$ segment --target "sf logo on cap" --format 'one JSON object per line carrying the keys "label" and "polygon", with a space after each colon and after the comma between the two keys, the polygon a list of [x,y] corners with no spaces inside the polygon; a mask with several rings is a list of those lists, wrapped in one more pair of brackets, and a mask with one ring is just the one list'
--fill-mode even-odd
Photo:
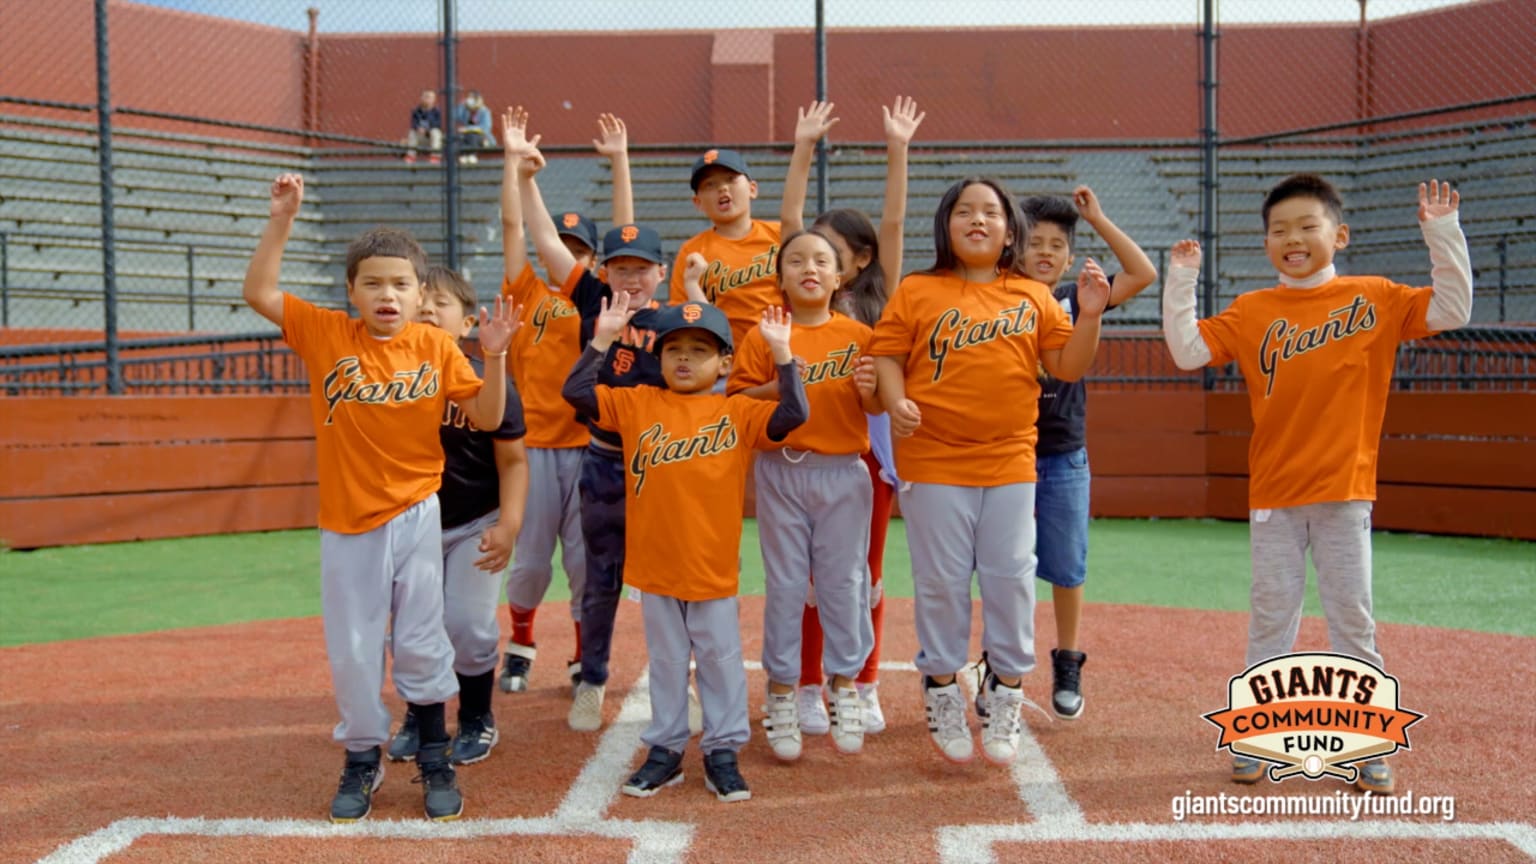
{"label": "sf logo on cap", "polygon": [[705,152],[703,156],[703,162],[707,165],[715,163],[719,157],[719,151],[715,149],[712,149]]}
{"label": "sf logo on cap", "polygon": [[682,309],[682,317],[685,322],[690,323],[697,322],[702,316],[702,306],[695,303],[686,304]]}
{"label": "sf logo on cap", "polygon": [[563,227],[570,228],[574,228],[578,226],[580,221],[580,217],[577,213],[571,212],[563,215],[562,221]]}
{"label": "sf logo on cap", "polygon": [[638,236],[639,231],[637,226],[630,225],[622,228],[620,234],[622,241],[626,243],[634,241]]}

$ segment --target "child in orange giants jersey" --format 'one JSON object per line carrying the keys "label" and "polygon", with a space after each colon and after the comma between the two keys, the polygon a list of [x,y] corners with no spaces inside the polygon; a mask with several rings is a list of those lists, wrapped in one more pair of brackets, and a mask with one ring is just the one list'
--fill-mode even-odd
{"label": "child in orange giants jersey", "polygon": [[[817,217],[813,226],[830,240],[838,253],[840,287],[831,300],[834,309],[872,328],[884,309],[889,293],[887,286],[900,281],[907,192],[907,154],[912,137],[924,117],[911,98],[897,97],[893,104],[882,108],[887,147],[887,167],[879,232],[863,212],[848,208],[834,208]],[[854,682],[863,708],[865,733],[883,732],[885,721],[878,694],[878,668],[880,663],[884,605],[882,577],[884,550],[897,480],[888,416],[881,411],[867,415],[870,449],[863,454],[873,490],[869,538],[870,613],[874,644]],[[815,103],[799,112],[794,149],[787,174],[781,220],[786,235],[801,229],[806,187],[814,144],[837,122],[830,103]],[[823,684],[823,635],[815,600],[804,607],[801,635],[801,668],[797,700],[799,726],[803,733],[824,734],[830,727]]]}
{"label": "child in orange giants jersey", "polygon": [[[783,441],[807,416],[805,392],[789,348],[791,326],[776,306],[764,311],[758,333],[771,350],[778,377],[778,403],[713,393],[715,381],[724,374],[732,348],[728,319],[714,306],[693,302],[667,308],[656,328],[656,346],[667,388],[644,385],[616,388],[597,383],[607,352],[630,321],[629,295],[617,292],[610,307],[605,299],[589,346],[566,382],[563,395],[598,427],[617,432],[623,441],[624,489],[627,530],[624,582],[641,591],[649,668],[652,720],[641,739],[651,747],[646,761],[622,788],[626,794],[645,797],[682,780],[682,751],[688,739],[688,685],[690,654],[697,663],[697,682],[702,705],[705,784],[723,802],[746,800],[751,794],[738,769],[737,752],[751,737],[738,620],[739,547],[747,469],[755,448]],[[679,526],[686,526],[686,542],[658,543],[658,538],[677,536]]]}
{"label": "child in orange giants jersey", "polygon": [[[511,346],[510,370],[524,401],[530,481],[527,511],[505,587],[513,627],[501,671],[500,688],[507,693],[526,691],[537,650],[534,635],[535,616],[553,577],[552,558],[557,539],[560,545],[562,566],[570,588],[570,610],[576,633],[575,650],[565,669],[573,690],[580,679],[580,622],[586,566],[578,487],[581,459],[590,434],[558,393],[581,348],[581,318],[568,296],[539,280],[528,260],[519,189],[520,152],[507,152],[501,190],[504,263],[502,293],[524,308],[523,325]],[[633,221],[626,127],[621,119],[605,113],[599,119],[600,137],[593,142],[598,153],[610,159],[615,225]],[[575,268],[589,270],[595,265],[599,236],[593,221],[578,213],[566,211],[555,219],[558,240],[573,258]],[[519,107],[502,113],[504,151],[518,148],[522,135],[509,134],[513,126],[526,126],[526,112]]]}
{"label": "child in orange giants jersey", "polygon": [[984,754],[994,763],[1009,764],[1017,756],[1023,676],[1033,668],[1034,554],[1034,452],[1040,365],[1057,378],[1077,380],[1092,362],[1109,287],[1099,266],[1090,259],[1078,281],[1082,309],[1077,328],[1045,287],[1021,274],[1025,225],[1013,198],[997,180],[969,177],[953,185],[942,198],[935,217],[935,265],[903,279],[875,329],[873,345],[882,401],[892,416],[898,471],[906,485],[900,494],[913,568],[919,668],[931,738],[945,758],[962,763],[973,757],[973,741],[955,674],[965,665],[971,626],[971,578],[974,571],[981,595],[985,676],[977,700]]}
{"label": "child in orange giants jersey", "polygon": [[[501,576],[511,557],[522,526],[529,482],[522,403],[515,388],[508,386],[503,422],[495,429],[483,430],[469,422],[455,404],[448,404],[439,432],[445,459],[439,498],[441,506],[445,626],[454,650],[454,669],[459,685],[458,727],[450,755],[455,766],[486,760],[500,737],[491,708],[499,640],[496,610],[501,589]],[[462,341],[476,325],[474,290],[462,276],[445,266],[428,267],[418,321],[440,328]],[[387,753],[391,761],[413,759],[420,746],[418,719],[408,711],[400,728],[391,741]],[[471,353],[470,364],[480,374],[485,361]]]}
{"label": "child in orange giants jersey", "polygon": [[[1165,338],[1176,363],[1185,370],[1236,361],[1247,383],[1254,425],[1249,451],[1249,492],[1252,569],[1251,606],[1246,664],[1250,666],[1291,651],[1298,633],[1306,580],[1306,553],[1310,547],[1332,650],[1381,666],[1372,611],[1370,516],[1376,493],[1376,465],[1387,396],[1399,343],[1466,325],[1472,308],[1472,277],[1466,241],[1458,219],[1459,193],[1435,180],[1419,186],[1418,221],[1430,254],[1432,287],[1412,288],[1374,276],[1338,276],[1333,256],[1350,241],[1338,191],[1320,176],[1302,173],[1288,178],[1269,191],[1262,208],[1265,251],[1278,273],[1280,285],[1239,295],[1219,316],[1196,321],[1194,291],[1201,257],[1198,244],[1187,240],[1174,245],[1163,304]],[[1396,786],[1388,763],[1375,758],[1358,768],[1357,787],[1386,795]],[[1264,774],[1262,762],[1239,754],[1233,760],[1233,781],[1253,784]]]}
{"label": "child in orange giants jersey", "polygon": [[404,232],[380,228],[365,233],[347,248],[347,296],[360,318],[319,308],[279,289],[280,260],[304,194],[302,177],[284,173],[271,186],[270,218],[247,269],[243,298],[257,312],[282,328],[284,339],[305,362],[310,378],[319,472],[323,623],[340,720],[333,733],[348,754],[331,810],[332,821],[353,822],[366,817],[382,777],[381,745],[389,739],[390,716],[381,698],[387,649],[393,647],[393,683],[419,721],[420,748],[417,754],[427,817],[436,820],[458,819],[464,806],[450,758],[443,703],[457,692],[452,649],[444,624],[441,527],[437,495],[445,460],[438,434],[447,401],[453,401],[474,425],[488,429],[499,426],[506,402],[504,358],[516,322],[498,297],[494,316],[482,309],[480,337],[483,350],[491,359],[483,385],[450,334],[416,322],[426,258],[420,246]]}
{"label": "child in orange giants jersey", "polygon": [[[791,344],[813,417],[777,446],[758,453],[755,465],[757,519],[765,573],[763,664],[769,680],[764,724],[773,753],[784,761],[799,759],[801,748],[795,689],[800,677],[800,626],[813,571],[816,577],[816,596],[826,634],[824,657],[815,658],[832,676],[830,729],[834,746],[843,753],[859,753],[864,740],[863,708],[854,681],[872,648],[867,562],[872,492],[868,469],[860,457],[869,448],[865,413],[883,412],[874,395],[873,359],[867,356],[871,328],[830,308],[839,283],[838,254],[830,239],[812,229],[786,236],[775,265],[795,328]],[[774,357],[759,330],[749,331],[736,355],[726,392],[772,399],[778,392]]]}

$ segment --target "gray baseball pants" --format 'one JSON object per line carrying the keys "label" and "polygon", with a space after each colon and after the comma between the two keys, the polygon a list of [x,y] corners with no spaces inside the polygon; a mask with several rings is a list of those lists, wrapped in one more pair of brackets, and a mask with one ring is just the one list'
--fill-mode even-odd
{"label": "gray baseball pants", "polygon": [[682,753],[690,736],[687,719],[690,654],[696,665],[695,675],[703,717],[700,749],[705,754],[720,750],[739,751],[750,739],[746,674],[741,649],[737,597],[700,601],[685,601],[645,592],[642,596],[642,611],[647,652],[652,720],[641,736],[643,743]]}

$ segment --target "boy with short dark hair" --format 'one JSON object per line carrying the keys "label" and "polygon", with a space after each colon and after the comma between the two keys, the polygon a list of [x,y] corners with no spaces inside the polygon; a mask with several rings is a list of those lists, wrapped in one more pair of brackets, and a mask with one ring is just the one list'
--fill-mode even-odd
{"label": "boy with short dark hair", "polygon": [[319,471],[322,618],[340,719],[333,736],[347,747],[346,763],[331,808],[332,822],[353,822],[366,817],[382,777],[380,746],[389,739],[390,716],[381,698],[387,649],[393,648],[393,684],[418,717],[421,742],[417,757],[428,819],[456,820],[464,810],[450,758],[443,703],[459,689],[452,670],[453,651],[444,626],[441,526],[437,496],[444,460],[437,429],[450,401],[475,425],[492,429],[501,422],[506,397],[503,361],[514,323],[498,297],[494,316],[481,310],[480,344],[492,362],[483,384],[450,335],[413,322],[422,299],[425,254],[405,232],[381,228],[367,232],[347,249],[347,291],[359,318],[317,307],[278,288],[282,253],[302,201],[303,179],[286,173],[272,184],[270,218],[249,264],[243,287],[244,300],[259,314],[281,327],[285,341],[306,362]]}
{"label": "boy with short dark hair", "polygon": [[[496,613],[500,592],[500,575],[506,568],[522,526],[529,483],[529,466],[523,439],[526,433],[521,401],[515,388],[509,387],[502,421],[496,429],[484,430],[470,423],[456,405],[448,404],[439,431],[445,455],[441,501],[445,628],[454,649],[454,670],[459,686],[458,729],[450,752],[455,765],[476,763],[487,758],[500,737],[491,707],[500,636]],[[466,280],[448,267],[432,266],[427,272],[419,320],[453,335],[461,346],[475,326],[475,293]],[[413,758],[420,746],[418,719],[409,710],[387,753],[392,762]],[[469,355],[471,365],[479,375],[485,365],[479,356]]]}
{"label": "boy with short dark hair", "polygon": [[[1078,642],[1087,565],[1091,478],[1086,443],[1086,384],[1053,378],[1041,370],[1036,442],[1036,576],[1051,584],[1057,646],[1051,652],[1053,675],[1052,711],[1059,719],[1079,719],[1084,709],[1080,678],[1086,656]],[[1080,215],[1108,245],[1122,270],[1110,277],[1111,291],[1107,309],[1129,301],[1158,277],[1154,266],[1143,250],[1108,218],[1091,188],[1083,184],[1075,189],[1071,200],[1052,196],[1030,197],[1020,204],[1028,225],[1024,255],[1025,275],[1045,284],[1076,324],[1080,310],[1075,280],[1065,278],[1074,261],[1076,228]]]}
{"label": "boy with short dark hair", "polygon": [[[1431,261],[1431,288],[1412,288],[1377,276],[1338,276],[1332,261],[1350,240],[1338,190],[1316,174],[1297,174],[1271,189],[1263,203],[1264,247],[1281,284],[1241,294],[1218,316],[1197,321],[1194,292],[1202,253],[1197,242],[1185,239],[1173,246],[1163,301],[1164,335],[1176,364],[1184,370],[1236,362],[1246,382],[1254,425],[1249,451],[1249,493],[1252,575],[1246,667],[1291,651],[1298,635],[1310,548],[1332,650],[1382,667],[1372,610],[1370,517],[1376,493],[1376,466],[1387,399],[1399,344],[1466,325],[1471,315],[1472,279],[1467,244],[1458,219],[1459,193],[1435,180],[1419,185],[1418,219]],[[1359,767],[1356,784],[1360,790],[1387,795],[1396,788],[1391,767],[1379,757]],[[1232,780],[1252,784],[1263,776],[1263,763],[1243,754],[1233,758]]]}
{"label": "boy with short dark hair", "polygon": [[[563,395],[597,427],[617,432],[623,441],[624,495],[628,525],[623,581],[641,592],[653,719],[640,738],[651,747],[646,761],[621,789],[625,794],[644,798],[683,780],[682,751],[688,741],[688,687],[690,654],[697,663],[696,677],[703,714],[702,747],[706,787],[725,803],[750,799],[751,793],[738,768],[737,753],[751,737],[738,621],[739,549],[746,478],[756,448],[781,441],[809,416],[805,391],[789,348],[790,322],[778,306],[763,311],[760,333],[771,349],[779,383],[779,402],[714,393],[716,381],[726,374],[733,344],[727,317],[712,305],[694,302],[666,308],[656,328],[655,348],[667,386],[608,387],[597,382],[608,350],[631,321],[628,294],[616,294],[611,305],[605,300],[590,344],[565,384]],[[655,539],[674,535],[686,525],[687,542],[658,544]]]}

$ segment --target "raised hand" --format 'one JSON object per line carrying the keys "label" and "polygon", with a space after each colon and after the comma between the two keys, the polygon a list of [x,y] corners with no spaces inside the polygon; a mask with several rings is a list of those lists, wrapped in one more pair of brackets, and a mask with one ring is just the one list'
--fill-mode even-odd
{"label": "raised hand", "polygon": [[926,116],[926,112],[918,112],[915,101],[909,97],[897,96],[891,105],[882,107],[885,136],[888,142],[906,144],[911,142],[917,128]]}
{"label": "raised hand", "polygon": [[304,182],[302,176],[296,173],[284,173],[275,178],[270,191],[271,200],[270,209],[270,216],[276,218],[293,218],[298,213],[303,197]]}
{"label": "raised hand", "polygon": [[483,352],[488,355],[505,354],[515,333],[521,326],[523,307],[504,300],[499,293],[494,301],[493,310],[489,313],[485,307],[481,307],[478,329],[479,341]]}
{"label": "raised hand", "polygon": [[877,384],[876,365],[873,357],[867,356],[859,356],[855,362],[853,378],[857,389],[861,397],[868,398],[873,397],[876,391]]}
{"label": "raised hand", "polygon": [[821,139],[839,119],[830,115],[835,107],[834,103],[817,101],[804,108],[797,109],[797,121],[795,129],[794,140],[796,144],[812,144]]}
{"label": "raised hand", "polygon": [[504,154],[507,158],[528,159],[535,153],[541,136],[536,135],[530,140],[527,135],[528,112],[521,106],[507,108],[502,114],[502,126]]}
{"label": "raised hand", "polygon": [[771,304],[763,311],[759,328],[764,341],[772,351],[776,365],[788,362],[792,358],[789,345],[791,333],[791,320],[787,311],[777,304]]}
{"label": "raised hand", "polygon": [[598,119],[600,133],[598,138],[593,139],[594,148],[597,153],[611,159],[624,156],[627,152],[627,129],[623,120],[610,113],[602,113]]}
{"label": "raised hand", "polygon": [[1202,260],[1202,250],[1198,241],[1191,239],[1183,239],[1175,243],[1170,250],[1169,262],[1171,266],[1199,268]]}
{"label": "raised hand", "polygon": [[1093,258],[1087,258],[1077,280],[1078,303],[1081,313],[1095,315],[1102,313],[1107,307],[1111,289],[1110,282],[1099,264]]}
{"label": "raised hand", "polygon": [[630,300],[628,292],[615,292],[611,298],[605,298],[601,301],[599,314],[595,320],[592,342],[601,350],[606,350],[620,335],[638,309],[630,310]]}
{"label": "raised hand", "polygon": [[909,399],[902,399],[887,411],[891,419],[891,426],[892,434],[897,437],[910,437],[921,424],[921,412],[916,403]]}
{"label": "raised hand", "polygon": [[1433,178],[1428,184],[1420,183],[1418,189],[1418,220],[1422,222],[1456,212],[1459,206],[1459,192],[1453,188],[1449,182],[1442,183]]}
{"label": "raised hand", "polygon": [[692,252],[685,258],[684,280],[685,284],[702,287],[702,280],[708,269],[708,261],[703,255],[697,252]]}
{"label": "raised hand", "polygon": [[1095,224],[1104,217],[1103,211],[1096,195],[1091,188],[1086,185],[1079,185],[1073,191],[1073,201],[1083,219],[1091,224]]}

